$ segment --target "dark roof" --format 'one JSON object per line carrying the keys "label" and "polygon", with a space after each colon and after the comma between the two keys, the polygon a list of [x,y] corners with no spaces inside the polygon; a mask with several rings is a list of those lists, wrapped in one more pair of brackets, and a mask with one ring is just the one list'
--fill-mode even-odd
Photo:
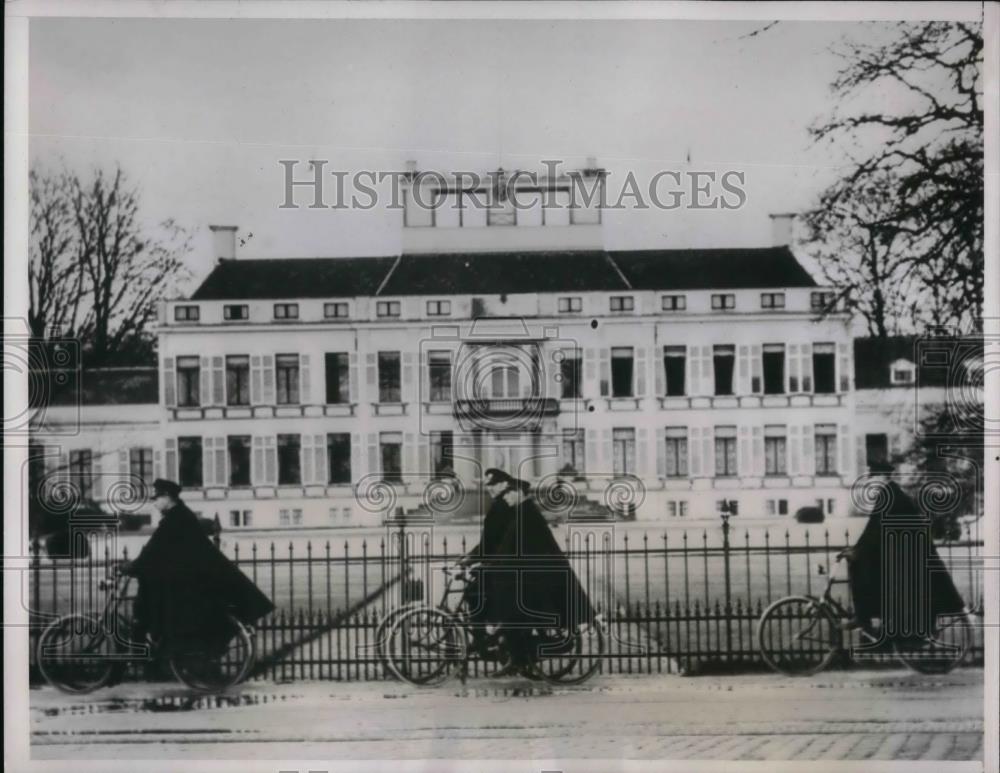
{"label": "dark roof", "polygon": [[245,260],[227,260],[219,263],[191,297],[192,300],[233,300],[370,296],[374,294],[396,260],[392,257],[369,257],[365,258],[300,258]]}
{"label": "dark roof", "polygon": [[412,254],[401,257],[343,258],[309,258],[224,261],[218,265],[192,296],[191,300],[226,300],[446,294],[506,294],[544,292],[579,292],[628,290],[676,290],[813,287],[817,285],[787,247],[764,248],[618,251],[583,250]]}
{"label": "dark roof", "polygon": [[137,404],[157,404],[159,399],[158,384],[158,371],[156,367],[120,367],[96,369],[36,371],[29,382],[32,393],[30,397],[32,406],[114,405]]}
{"label": "dark roof", "polygon": [[608,254],[602,251],[569,251],[547,252],[532,251],[465,254],[447,253],[404,256],[379,295],[476,294],[499,294],[627,290],[628,286],[610,260]]}
{"label": "dark roof", "polygon": [[612,253],[615,261],[635,289],[644,290],[679,290],[783,288],[816,287],[816,283],[795,257],[787,246],[760,248],[705,249],[621,251]]}
{"label": "dark roof", "polygon": [[981,387],[981,367],[983,355],[983,343],[981,338],[894,336],[886,338],[858,338],[854,340],[855,389],[876,389],[887,388],[914,389],[914,384],[891,384],[890,365],[900,359],[907,360],[916,366],[916,385],[927,387],[942,387],[974,384],[978,382]]}

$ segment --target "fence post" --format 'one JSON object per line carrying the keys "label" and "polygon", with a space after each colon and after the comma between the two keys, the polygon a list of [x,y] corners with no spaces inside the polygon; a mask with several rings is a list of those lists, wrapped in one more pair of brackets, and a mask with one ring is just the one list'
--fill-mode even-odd
{"label": "fence post", "polygon": [[732,514],[732,509],[729,501],[725,500],[722,505],[721,512],[723,540],[723,550],[725,593],[724,604],[727,653],[729,658],[733,659],[732,638],[731,574],[730,569],[730,543],[729,536],[730,528],[729,519]]}

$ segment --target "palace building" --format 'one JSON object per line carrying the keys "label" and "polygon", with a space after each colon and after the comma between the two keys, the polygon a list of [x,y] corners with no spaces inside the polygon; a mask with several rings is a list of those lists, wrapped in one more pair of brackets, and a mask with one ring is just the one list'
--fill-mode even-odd
{"label": "palace building", "polygon": [[[388,507],[410,510],[427,504],[428,483],[439,481],[453,490],[477,491],[483,468],[498,466],[543,488],[561,481],[594,502],[633,504],[638,520],[714,517],[727,499],[745,516],[791,516],[799,507],[820,507],[827,516],[847,516],[858,457],[850,318],[846,313],[820,314],[833,295],[814,281],[785,242],[762,248],[607,251],[603,246],[600,204],[575,205],[570,175],[546,183],[553,197],[523,211],[500,201],[487,210],[463,206],[463,193],[443,186],[428,193],[438,210],[417,209],[407,188],[402,254],[382,257],[237,259],[234,227],[214,227],[218,263],[190,298],[163,303],[158,331],[158,400],[141,417],[157,429],[141,436],[161,475],[180,481],[190,506],[209,518],[217,514],[225,528],[380,524]],[[124,440],[103,431],[34,442],[93,448],[90,464],[124,472]],[[599,169],[581,172],[601,182]]]}

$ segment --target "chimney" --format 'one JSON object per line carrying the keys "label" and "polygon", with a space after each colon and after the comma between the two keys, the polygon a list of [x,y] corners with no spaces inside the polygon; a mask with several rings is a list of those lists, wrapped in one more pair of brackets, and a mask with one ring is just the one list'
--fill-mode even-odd
{"label": "chimney", "polygon": [[210,225],[209,228],[212,233],[213,239],[213,247],[216,257],[219,262],[235,259],[235,237],[237,226],[232,226]]}
{"label": "chimney", "polygon": [[793,241],[793,228],[797,213],[778,213],[770,215],[772,228],[772,245],[776,247],[785,246],[790,246]]}

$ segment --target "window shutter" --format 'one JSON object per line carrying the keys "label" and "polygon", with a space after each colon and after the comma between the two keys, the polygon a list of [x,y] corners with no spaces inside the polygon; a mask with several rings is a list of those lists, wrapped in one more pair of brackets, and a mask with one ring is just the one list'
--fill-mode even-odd
{"label": "window shutter", "polygon": [[792,425],[788,427],[788,452],[786,456],[787,464],[787,471],[789,475],[795,476],[800,474],[799,468],[802,452],[802,446],[801,427],[797,425]]}
{"label": "window shutter", "polygon": [[846,343],[838,343],[839,361],[839,372],[838,374],[840,387],[840,391],[844,393],[850,391],[851,380],[849,351]]}
{"label": "window shutter", "polygon": [[856,439],[856,454],[857,470],[859,473],[867,469],[867,454],[866,443],[864,435],[859,433]]}
{"label": "window shutter", "polygon": [[713,428],[709,427],[702,428],[702,451],[703,457],[702,461],[703,467],[703,474],[707,477],[713,477],[715,474],[714,433]]}
{"label": "window shutter", "polygon": [[212,405],[212,397],[210,381],[210,357],[200,357],[200,406]]}
{"label": "window shutter", "polygon": [[168,437],[165,441],[165,447],[163,475],[167,480],[178,481],[178,469],[177,465],[178,461],[177,439]]}
{"label": "window shutter", "polygon": [[665,446],[666,438],[666,432],[664,428],[658,428],[656,431],[656,472],[658,478],[666,478],[666,450]]}
{"label": "window shutter", "polygon": [[589,348],[584,351],[584,375],[585,387],[584,396],[589,396],[593,394],[592,387],[593,382],[597,379],[596,366],[596,361],[597,355],[595,349]]}
{"label": "window shutter", "polygon": [[221,486],[227,486],[229,478],[227,464],[226,439],[223,437],[217,437],[214,441],[214,448],[216,481],[216,485]]}
{"label": "window shutter", "polygon": [[360,433],[351,432],[351,475],[355,485],[363,476],[363,462],[362,437]]}
{"label": "window shutter", "polygon": [[[377,370],[377,359],[375,353],[368,353],[366,356],[366,378],[367,394],[366,399],[373,403],[378,401]],[[370,470],[372,473],[376,470]]]}
{"label": "window shutter", "polygon": [[405,474],[412,474],[416,472],[416,456],[415,439],[414,434],[409,432],[403,434],[402,463],[402,469]]}
{"label": "window shutter", "polygon": [[840,459],[840,468],[838,471],[841,476],[847,476],[851,475],[853,471],[850,462],[851,457],[850,450],[850,426],[845,424],[840,426],[840,430],[838,438],[838,447]]}
{"label": "window shutter", "polygon": [[277,466],[276,439],[273,435],[264,438],[264,455],[265,479],[268,484],[273,485],[277,485]]}
{"label": "window shutter", "polygon": [[261,436],[252,436],[252,482],[256,485],[263,485],[266,483],[264,438]]}
{"label": "window shutter", "polygon": [[587,429],[585,437],[585,452],[587,469],[592,472],[596,472],[600,470],[600,455],[597,430]]}
{"label": "window shutter", "polygon": [[129,450],[127,448],[119,450],[117,463],[119,480],[126,482],[131,483],[130,470],[130,463]]}
{"label": "window shutter", "polygon": [[635,397],[643,397],[646,393],[647,369],[646,348],[638,348],[636,351],[635,372],[636,376],[635,381]]}
{"label": "window shutter", "polygon": [[815,476],[815,468],[814,437],[815,428],[813,424],[806,424],[802,426],[802,459],[799,474],[804,475]]}
{"label": "window shutter", "polygon": [[327,479],[327,470],[328,466],[325,439],[325,435],[318,434],[313,436],[313,442],[314,475],[313,482],[318,485],[324,484]]}
{"label": "window shutter", "polygon": [[750,368],[750,346],[741,344],[738,348],[738,366],[736,390],[737,394],[745,395],[751,393]]}
{"label": "window shutter", "polygon": [[701,361],[701,347],[697,346],[687,346],[688,358],[687,364],[688,378],[688,388],[687,395],[700,396],[702,392]]}
{"label": "window shutter", "polygon": [[251,356],[251,380],[250,384],[251,394],[251,404],[260,406],[263,402],[262,369],[262,358],[259,356]]}
{"label": "window shutter", "polygon": [[601,431],[601,438],[599,446],[599,452],[603,465],[603,470],[607,473],[614,473],[614,452],[612,438],[612,431],[608,428]]}
{"label": "window shutter", "polygon": [[652,351],[654,359],[653,365],[655,384],[655,396],[665,396],[666,392],[666,384],[664,356],[665,347],[660,347]]}
{"label": "window shutter", "polygon": [[310,359],[309,355],[300,355],[300,376],[299,380],[300,384],[300,404],[307,405],[311,403],[311,382]]}
{"label": "window shutter", "polygon": [[740,476],[745,477],[750,477],[753,473],[753,458],[750,426],[742,425],[738,429],[738,471]]}
{"label": "window shutter", "polygon": [[301,439],[300,452],[300,461],[302,473],[302,481],[304,485],[312,484],[316,478],[316,471],[314,463],[315,460],[313,444],[314,446],[313,435],[303,434]]}
{"label": "window shutter", "polygon": [[637,432],[636,451],[636,474],[640,477],[645,477],[649,475],[648,464],[649,459],[648,442],[648,430],[644,427],[640,427]]}
{"label": "window shutter", "polygon": [[755,394],[759,394],[763,392],[762,375],[762,349],[761,345],[753,345],[750,350],[751,368],[751,376],[750,393]]}
{"label": "window shutter", "polygon": [[350,393],[348,401],[356,404],[359,400],[358,375],[358,356],[356,352],[349,353],[349,387]]}
{"label": "window shutter", "polygon": [[610,366],[610,350],[606,348],[599,349],[599,367],[600,389],[600,395],[605,397],[611,395],[610,378],[611,371]]}
{"label": "window shutter", "polygon": [[172,407],[176,406],[176,376],[174,366],[174,358],[170,357],[165,357],[163,361],[163,384],[164,402],[167,407]]}
{"label": "window shutter", "polygon": [[802,377],[801,391],[812,394],[813,388],[812,384],[813,380],[812,348],[811,344],[806,344],[801,347],[801,379]]}
{"label": "window shutter", "polygon": [[262,379],[263,383],[262,398],[264,404],[273,405],[275,402],[275,383],[274,360],[273,355],[264,355],[262,358]]}
{"label": "window shutter", "polygon": [[159,449],[155,449],[153,456],[154,468],[156,477],[160,477],[175,480],[177,478],[171,478],[167,473],[164,467],[164,459],[163,454]]}
{"label": "window shutter", "polygon": [[765,468],[765,461],[763,431],[763,427],[755,425],[752,430],[753,466],[753,474],[758,477],[764,476]]}
{"label": "window shutter", "polygon": [[430,438],[426,433],[422,433],[417,437],[418,447],[418,466],[417,473],[422,476],[430,476],[432,472],[430,457]]}
{"label": "window shutter", "polygon": [[688,433],[689,461],[690,477],[701,477],[703,473],[702,458],[701,431],[701,427],[689,427]]}
{"label": "window shutter", "polygon": [[212,403],[215,405],[224,405],[226,402],[225,389],[225,381],[224,358],[220,356],[212,357]]}
{"label": "window shutter", "polygon": [[403,402],[413,402],[416,398],[414,391],[416,386],[414,370],[414,353],[405,351],[402,355],[402,381],[401,398]]}
{"label": "window shutter", "polygon": [[373,433],[369,433],[367,437],[368,453],[368,474],[379,474],[381,470],[378,457],[378,439],[377,435]]}
{"label": "window shutter", "polygon": [[213,438],[203,437],[202,442],[203,486],[207,487],[215,485],[215,457],[213,452],[214,446]]}
{"label": "window shutter", "polygon": [[[561,363],[563,360],[562,354],[556,349],[551,349],[549,354],[543,361],[543,367],[545,372],[542,375],[545,381],[545,396],[549,398],[559,399],[561,396]],[[565,353],[572,356],[574,350],[569,350]]]}
{"label": "window shutter", "polygon": [[95,449],[92,453],[91,468],[92,490],[92,497],[96,500],[100,500],[104,498],[104,486],[103,465],[103,455],[100,451]]}
{"label": "window shutter", "polygon": [[788,394],[794,394],[800,392],[801,386],[801,363],[799,355],[799,346],[791,343],[788,347],[787,389]]}
{"label": "window shutter", "polygon": [[714,395],[714,365],[712,347],[705,345],[702,349],[702,387],[704,395]]}

